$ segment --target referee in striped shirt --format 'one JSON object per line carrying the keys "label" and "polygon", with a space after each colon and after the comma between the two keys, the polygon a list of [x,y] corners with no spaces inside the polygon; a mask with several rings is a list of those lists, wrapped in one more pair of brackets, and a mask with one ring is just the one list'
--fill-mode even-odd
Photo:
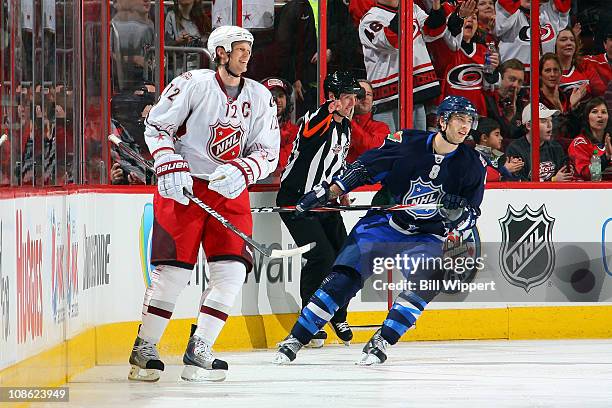
{"label": "referee in striped shirt", "polygon": [[[363,94],[363,90],[351,73],[339,71],[329,74],[324,81],[324,89],[328,100],[313,112],[306,113],[293,147],[287,166],[281,176],[281,183],[276,202],[280,206],[295,205],[301,196],[323,182],[331,183],[332,177],[338,174],[344,167],[350,144],[351,136],[350,123],[357,97]],[[347,236],[346,230],[339,212],[310,213],[305,216],[295,216],[286,212],[280,215],[297,245],[301,246],[314,241],[317,246],[303,255],[307,261],[301,271],[300,292],[303,307],[307,304],[324,279],[330,272],[335,259]],[[352,332],[346,321],[346,305],[339,309],[330,322],[337,336],[347,345],[352,338]],[[321,347],[327,337],[325,331],[320,331],[311,342],[311,347]]]}

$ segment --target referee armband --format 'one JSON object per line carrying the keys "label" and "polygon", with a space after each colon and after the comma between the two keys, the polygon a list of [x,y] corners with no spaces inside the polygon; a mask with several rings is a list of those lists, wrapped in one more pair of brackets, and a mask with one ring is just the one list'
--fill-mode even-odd
{"label": "referee armband", "polygon": [[364,184],[372,184],[373,182],[364,165],[358,161],[349,164],[342,173],[338,176],[333,177],[333,181],[346,193]]}

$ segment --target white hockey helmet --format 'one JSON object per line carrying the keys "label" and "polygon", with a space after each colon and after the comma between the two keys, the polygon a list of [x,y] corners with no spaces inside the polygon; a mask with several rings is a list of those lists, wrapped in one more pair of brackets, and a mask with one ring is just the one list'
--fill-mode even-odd
{"label": "white hockey helmet", "polygon": [[252,34],[247,30],[241,27],[228,25],[229,26],[221,26],[215,29],[209,36],[207,45],[213,59],[216,59],[216,51],[217,47],[223,47],[227,53],[232,52],[232,45],[234,42],[245,41],[249,42],[250,46],[253,47],[254,38]]}

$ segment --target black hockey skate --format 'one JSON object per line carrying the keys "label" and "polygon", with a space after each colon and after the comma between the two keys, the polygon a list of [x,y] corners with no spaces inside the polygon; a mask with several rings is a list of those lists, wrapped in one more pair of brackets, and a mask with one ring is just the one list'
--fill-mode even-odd
{"label": "black hockey skate", "polygon": [[349,325],[346,321],[340,322],[336,322],[330,321],[330,325],[333,329],[336,335],[346,346],[350,346],[350,342],[353,338],[353,334],[351,329]]}
{"label": "black hockey skate", "polygon": [[390,344],[381,336],[381,328],[377,331],[363,348],[361,357],[357,364],[360,365],[366,365],[381,364],[385,362],[387,358],[386,349]]}
{"label": "black hockey skate", "polygon": [[322,348],[327,338],[327,333],[323,330],[319,330],[313,337],[308,344],[305,345],[305,347],[312,348]]}
{"label": "black hockey skate", "polygon": [[155,344],[144,340],[137,336],[129,360],[131,367],[128,377],[129,380],[151,382],[159,381],[161,371],[164,371],[164,364],[161,360]]}
{"label": "black hockey skate", "polygon": [[273,364],[282,365],[287,364],[295,360],[297,352],[304,346],[301,342],[291,335],[288,336],[288,337],[277,345],[279,347],[278,351],[273,360]]}
{"label": "black hockey skate", "polygon": [[194,334],[190,338],[183,358],[184,368],[180,378],[186,381],[196,382],[213,381],[223,381],[226,377],[228,366],[227,362],[213,357],[212,350],[212,346]]}

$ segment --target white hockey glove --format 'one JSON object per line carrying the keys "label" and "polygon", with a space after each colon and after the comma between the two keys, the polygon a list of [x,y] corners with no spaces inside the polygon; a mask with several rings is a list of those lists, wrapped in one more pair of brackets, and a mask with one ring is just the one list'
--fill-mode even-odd
{"label": "white hockey glove", "polygon": [[216,168],[214,172],[210,176],[209,188],[230,199],[238,197],[247,186],[255,181],[253,171],[249,164],[244,159],[235,159]]}
{"label": "white hockey glove", "polygon": [[159,156],[155,159],[154,166],[158,182],[158,189],[159,193],[162,197],[172,199],[184,205],[188,204],[189,200],[184,194],[184,189],[190,193],[193,193],[193,181],[190,173],[188,164],[181,155],[172,153]]}

